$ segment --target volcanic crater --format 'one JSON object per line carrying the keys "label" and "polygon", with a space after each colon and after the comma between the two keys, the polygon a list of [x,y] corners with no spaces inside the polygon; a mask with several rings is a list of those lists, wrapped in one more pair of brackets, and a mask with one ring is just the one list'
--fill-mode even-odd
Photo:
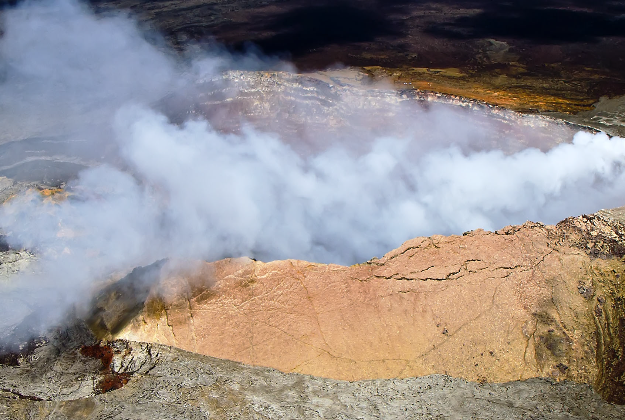
{"label": "volcanic crater", "polygon": [[[625,418],[625,213],[622,203],[624,143],[622,56],[622,4],[563,2],[493,5],[482,2],[377,2],[232,1],[154,2],[103,0],[80,6],[74,2],[5,6],[2,45],[10,58],[0,90],[32,99],[25,107],[41,113],[16,120],[23,103],[0,109],[6,128],[0,137],[0,300],[0,415],[6,418],[606,418]],[[10,24],[35,20],[54,34],[59,22],[72,23],[109,58],[140,56],[143,64],[109,68],[115,83],[90,83],[94,98],[85,98],[81,76],[92,82],[94,62],[70,61],[70,75],[49,88],[67,108],[34,102],[27,86],[39,86],[38,72],[24,72],[11,50],[27,35]],[[142,86],[129,98],[116,90],[118,82]],[[149,85],[153,62],[166,69]],[[123,42],[115,43],[110,28],[119,29]],[[119,17],[119,10],[131,10],[134,21]],[[214,39],[232,49],[214,51]],[[194,48],[210,52],[192,60]],[[540,26],[530,34],[525,29],[530,21]],[[275,58],[289,57],[299,70]],[[320,20],[326,21],[326,32],[317,32]],[[68,68],[53,60],[62,76]],[[159,90],[165,80],[176,88]],[[525,220],[536,215],[550,223]],[[100,29],[106,42],[97,45]],[[519,170],[526,161],[537,166]],[[339,61],[348,66],[326,68]]]}

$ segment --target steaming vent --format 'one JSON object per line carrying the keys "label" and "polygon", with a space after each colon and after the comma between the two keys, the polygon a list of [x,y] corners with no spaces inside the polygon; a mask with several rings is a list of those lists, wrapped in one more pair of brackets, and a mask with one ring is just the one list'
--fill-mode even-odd
{"label": "steaming vent", "polygon": [[[134,268],[167,258],[210,260],[243,256],[265,260],[294,258],[352,265],[386,253],[412,237],[435,234],[458,234],[474,228],[495,229],[529,220],[552,223],[568,216],[623,204],[625,141],[536,115],[523,115],[465,100],[414,91],[398,92],[351,69],[301,75],[288,64],[265,58],[187,51],[184,60],[162,45],[149,43],[130,18],[119,16],[96,17],[76,1],[60,0],[20,5],[3,13],[2,78],[0,85],[0,167],[5,203],[0,214],[0,224],[7,247],[32,251],[38,258],[34,268],[2,282],[0,294],[0,337],[9,337],[26,318],[32,331],[55,324],[70,307],[80,311],[90,299],[93,285],[124,276]],[[66,199],[51,199],[35,190],[43,183],[64,185]]]}

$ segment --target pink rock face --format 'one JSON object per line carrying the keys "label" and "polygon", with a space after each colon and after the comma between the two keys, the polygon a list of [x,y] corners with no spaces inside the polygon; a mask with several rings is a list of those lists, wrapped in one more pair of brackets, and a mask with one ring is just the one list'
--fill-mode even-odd
{"label": "pink rock face", "polygon": [[[613,222],[594,216],[599,222],[589,222],[582,218],[568,219],[556,226],[528,223],[496,232],[474,231],[462,236],[415,238],[378,260],[348,267],[291,260],[264,263],[242,258],[202,264],[193,274],[170,275],[153,289],[141,312],[114,337],[160,343],[207,355],[293,372],[347,380],[419,376],[440,372],[474,381],[502,382],[537,377],[572,380],[593,384],[600,390],[608,382],[610,362],[605,361],[606,348],[619,348],[619,341],[604,333],[617,327],[609,319],[623,288],[619,280],[624,273],[622,259],[609,253],[614,249],[608,236],[614,235]],[[600,241],[587,235],[587,225],[601,223],[605,232]]]}

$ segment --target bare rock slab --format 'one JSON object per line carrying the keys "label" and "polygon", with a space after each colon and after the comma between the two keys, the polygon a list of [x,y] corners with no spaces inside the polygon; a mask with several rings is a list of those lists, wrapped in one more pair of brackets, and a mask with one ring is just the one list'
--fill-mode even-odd
{"label": "bare rock slab", "polygon": [[[100,307],[91,325],[98,325],[99,336],[165,344],[197,353],[281,370],[343,380],[403,378],[443,374],[471,381],[500,383],[535,378],[572,381],[591,385],[609,401],[625,403],[624,375],[625,311],[623,224],[607,213],[567,219],[556,226],[528,223],[494,232],[474,231],[461,236],[415,238],[380,259],[349,267],[290,260],[266,263],[245,259],[224,260],[214,263],[202,263],[195,271],[172,271],[147,294],[147,298],[131,317],[106,317],[108,302]],[[105,319],[124,319],[113,325]]]}
{"label": "bare rock slab", "polygon": [[[625,417],[625,407],[613,405],[604,401],[587,385],[536,379],[501,384],[473,383],[443,375],[433,375],[419,378],[376,380],[349,382],[281,372],[273,369],[243,365],[235,362],[216,359],[161,345],[117,340],[101,345],[100,349],[111,349],[109,373],[98,372],[99,366],[93,363],[93,353],[86,354],[83,348],[64,352],[58,356],[59,360],[47,365],[59,367],[63,360],[74,359],[83,368],[82,375],[91,375],[95,383],[107,375],[126,375],[127,382],[108,391],[92,387],[89,395],[68,399],[68,390],[72,388],[86,392],[89,388],[89,381],[78,381],[77,371],[65,370],[65,377],[74,379],[60,386],[58,395],[44,389],[34,390],[31,385],[38,380],[31,378],[29,395],[23,394],[24,380],[6,380],[0,393],[0,417],[7,419],[156,419],[290,419],[295,418],[318,419],[341,419],[352,418],[367,419],[390,418],[415,419],[449,418],[460,419],[493,418],[520,419],[619,419]],[[22,360],[20,366],[12,369],[29,371],[37,361]],[[0,373],[6,374],[8,368],[0,365]]]}

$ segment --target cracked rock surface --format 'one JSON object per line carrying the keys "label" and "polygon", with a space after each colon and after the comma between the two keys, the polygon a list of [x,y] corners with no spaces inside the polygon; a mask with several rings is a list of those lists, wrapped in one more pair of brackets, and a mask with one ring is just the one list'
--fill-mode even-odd
{"label": "cracked rock surface", "polygon": [[414,377],[435,374],[445,374],[470,381],[498,383],[533,378],[546,378],[590,384],[609,401],[625,403],[623,348],[625,343],[623,237],[624,227],[616,212],[606,213],[570,218],[553,227],[530,222],[495,232],[473,231],[461,236],[436,236],[412,239],[380,259],[349,267],[290,260],[265,263],[243,258],[201,264],[196,271],[176,272],[162,268],[163,279],[142,295],[148,297],[139,305],[133,302],[125,316],[112,316],[108,307],[123,310],[119,303],[102,294],[90,323],[99,336],[165,344],[197,353],[292,372],[345,380]]}
{"label": "cracked rock surface", "polygon": [[554,227],[535,223],[507,227],[497,232],[473,231],[462,236],[415,238],[379,259],[349,267],[294,261],[259,262],[243,258],[215,262],[163,261],[133,271],[95,296],[88,329],[79,321],[0,358],[0,419],[26,419],[281,418],[400,418],[625,419],[623,399],[625,324],[624,262],[625,207],[564,220]]}
{"label": "cracked rock surface", "polygon": [[[0,417],[8,419],[155,419],[220,419],[243,418],[272,419],[299,418],[315,419],[376,418],[427,419],[435,418],[580,419],[616,419],[625,416],[625,407],[605,403],[589,386],[565,382],[560,383],[539,379],[501,384],[473,383],[443,375],[435,375],[418,378],[348,382],[280,372],[269,368],[255,367],[199,355],[161,345],[118,340],[111,342],[79,347],[66,346],[61,350],[53,344],[47,343],[21,359],[16,367],[1,365]],[[37,360],[43,354],[48,354],[46,364]],[[119,380],[108,388],[102,386]]]}

